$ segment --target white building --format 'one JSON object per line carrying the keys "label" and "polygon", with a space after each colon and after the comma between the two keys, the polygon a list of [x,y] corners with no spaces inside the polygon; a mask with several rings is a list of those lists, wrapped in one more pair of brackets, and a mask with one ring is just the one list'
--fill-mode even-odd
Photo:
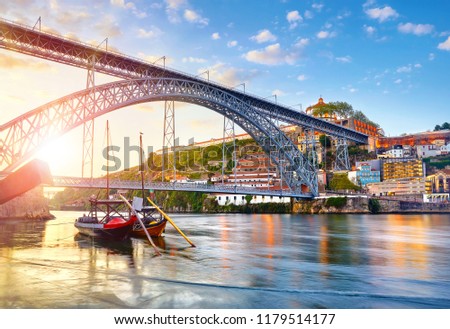
{"label": "white building", "polygon": [[404,152],[403,148],[394,148],[387,151],[386,150],[386,155],[390,158],[403,158],[404,156]]}
{"label": "white building", "polygon": [[[247,202],[245,198],[246,195],[236,194],[216,194],[216,199],[219,205],[220,206],[224,206],[229,204],[240,205],[246,205]],[[253,197],[249,204],[270,203],[290,203],[290,197],[271,196],[257,195],[253,195]]]}
{"label": "white building", "polygon": [[429,144],[431,145],[420,145],[416,146],[417,154],[418,158],[423,158],[434,157],[440,155],[441,155],[441,147],[433,144]]}

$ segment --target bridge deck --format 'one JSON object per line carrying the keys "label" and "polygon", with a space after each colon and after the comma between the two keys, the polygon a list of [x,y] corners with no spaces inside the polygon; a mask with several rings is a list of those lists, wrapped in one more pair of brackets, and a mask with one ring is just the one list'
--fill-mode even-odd
{"label": "bridge deck", "polygon": [[[145,182],[143,187],[147,190],[185,191],[192,192],[217,193],[235,194],[256,195],[276,196],[285,197],[291,197],[309,199],[314,197],[311,193],[304,193],[294,192],[287,190],[266,190],[243,186],[231,186],[215,184],[216,185],[192,183],[166,182]],[[54,176],[52,186],[57,187],[95,188],[101,189],[105,189],[107,185],[106,179],[102,178],[96,178],[96,179],[72,177]],[[110,180],[109,184],[109,188],[115,189],[134,190],[141,190],[142,186],[140,181],[132,181]]]}

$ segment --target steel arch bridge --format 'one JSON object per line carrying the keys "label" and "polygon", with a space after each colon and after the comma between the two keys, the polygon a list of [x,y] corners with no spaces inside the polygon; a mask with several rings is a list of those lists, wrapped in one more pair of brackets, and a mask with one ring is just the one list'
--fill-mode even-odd
{"label": "steel arch bridge", "polygon": [[151,101],[172,100],[197,104],[222,114],[235,122],[249,133],[279,167],[284,179],[291,190],[300,193],[302,184],[307,186],[313,196],[318,195],[317,179],[315,170],[305,157],[273,122],[277,120],[322,132],[344,141],[353,141],[359,143],[367,143],[367,136],[339,125],[324,121],[267,100],[180,72],[96,47],[0,19],[0,48],[25,54],[85,69],[92,74],[96,71],[127,80],[90,88],[67,96],[36,109],[0,126],[0,166],[10,170],[27,160],[41,143],[58,136],[100,115],[134,104]]}
{"label": "steel arch bridge", "polygon": [[49,140],[60,136],[78,126],[103,114],[135,104],[154,101],[171,100],[196,104],[210,109],[229,118],[248,132],[270,157],[272,161],[282,168],[284,174],[283,179],[292,191],[301,191],[301,185],[307,186],[314,197],[318,194],[315,169],[294,144],[273,122],[250,105],[235,96],[213,86],[198,82],[169,78],[145,78],[147,79],[124,80],[97,86],[92,90],[83,90],[54,101],[27,113],[2,126],[0,130],[5,133],[3,148],[0,159],[0,164],[7,163],[9,170],[30,159],[37,147]]}

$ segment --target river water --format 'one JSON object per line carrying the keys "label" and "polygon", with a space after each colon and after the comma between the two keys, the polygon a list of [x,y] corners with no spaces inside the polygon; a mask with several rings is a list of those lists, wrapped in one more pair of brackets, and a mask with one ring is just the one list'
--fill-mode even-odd
{"label": "river water", "polygon": [[125,242],[101,242],[80,236],[72,223],[78,212],[53,212],[57,219],[48,221],[0,220],[0,308],[161,308],[170,309],[207,308],[211,309],[252,308],[268,309],[281,308],[336,308],[340,309],[373,308],[450,308],[450,215],[440,215],[280,215],[258,214],[175,214],[172,218],[197,246],[193,248],[168,224],[164,237],[155,241],[162,250],[162,256],[157,257],[145,239],[131,239]]}

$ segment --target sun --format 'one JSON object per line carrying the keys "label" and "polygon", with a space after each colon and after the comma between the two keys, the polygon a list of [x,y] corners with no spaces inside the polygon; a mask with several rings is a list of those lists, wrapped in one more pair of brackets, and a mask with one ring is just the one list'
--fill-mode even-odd
{"label": "sun", "polygon": [[35,157],[48,163],[51,171],[52,175],[75,176],[79,176],[81,171],[81,161],[80,157],[81,155],[80,151],[76,150],[71,146],[75,144],[69,139],[61,137],[47,143],[36,153]]}

